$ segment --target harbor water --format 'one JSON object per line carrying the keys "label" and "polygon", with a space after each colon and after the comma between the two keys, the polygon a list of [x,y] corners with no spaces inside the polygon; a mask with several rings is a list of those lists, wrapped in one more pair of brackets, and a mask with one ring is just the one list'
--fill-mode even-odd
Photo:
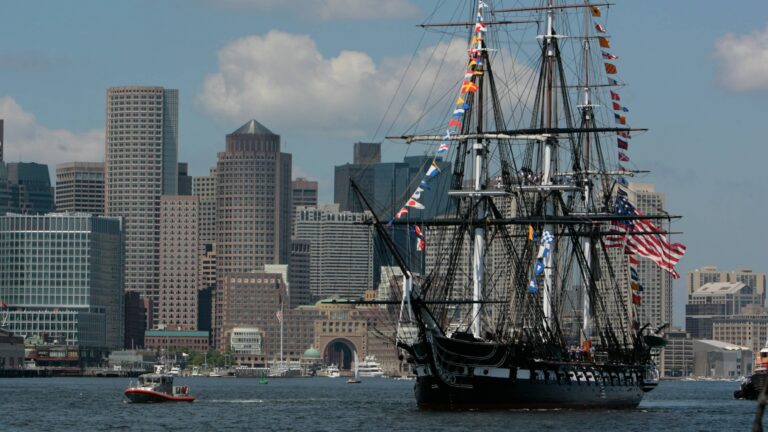
{"label": "harbor water", "polygon": [[482,412],[424,412],[417,409],[413,396],[413,381],[386,379],[363,379],[361,384],[349,385],[344,378],[318,378],[272,379],[265,386],[255,379],[218,378],[176,378],[176,385],[188,385],[198,400],[193,403],[144,405],[127,403],[122,391],[129,385],[126,378],[34,378],[0,379],[0,431],[43,431],[47,430],[92,431],[181,431],[368,431],[596,431],[749,431],[757,408],[754,401],[733,400],[733,391],[738,388],[738,382],[663,381],[657,389],[647,395],[638,409],[622,411],[585,411],[563,410]]}

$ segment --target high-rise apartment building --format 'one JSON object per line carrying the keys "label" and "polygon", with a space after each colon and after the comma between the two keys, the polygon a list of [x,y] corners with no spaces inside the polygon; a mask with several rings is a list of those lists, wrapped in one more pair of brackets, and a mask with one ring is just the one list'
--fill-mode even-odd
{"label": "high-rise apartment building", "polygon": [[339,204],[324,204],[316,208],[298,207],[296,221],[296,239],[310,241],[310,290],[314,299],[320,299],[335,296],[352,299],[362,298],[366,290],[373,290],[373,237],[371,227],[360,223],[370,216],[369,214],[339,211]]}
{"label": "high-rise apartment building", "polygon": [[54,211],[54,191],[50,181],[50,177],[47,165],[43,164],[18,162],[19,163],[7,163],[8,187],[10,198],[9,211],[24,214],[45,214]]}
{"label": "high-rise apartment building", "polygon": [[[641,299],[641,304],[637,306],[638,319],[642,326],[650,322],[651,328],[667,323],[672,323],[673,297],[673,287],[671,275],[649,259],[641,258],[637,270],[641,284],[644,288]],[[665,214],[665,193],[657,192],[653,184],[637,183],[630,183],[628,189],[631,195],[630,200],[635,203],[635,208],[645,214]],[[661,221],[654,222],[657,226]],[[662,226],[658,228],[666,228]]]}
{"label": "high-rise apartment building", "polygon": [[[105,195],[105,214],[111,216],[122,216],[124,220],[125,246],[125,289],[142,293],[153,302],[153,307],[157,306],[159,285],[160,195],[177,195],[178,169],[178,90],[166,89],[159,87],[127,86],[107,89],[106,108]],[[156,323],[156,314],[150,312]]]}
{"label": "high-rise apartment building", "polygon": [[10,215],[0,217],[0,297],[9,307],[9,326],[14,333],[29,336],[56,336],[67,344],[98,349],[119,349],[123,347],[124,324],[123,261],[121,219],[81,214],[75,215],[49,214],[45,215]]}
{"label": "high-rise apartment building", "polygon": [[4,160],[4,119],[0,119],[0,162],[1,164]]}
{"label": "high-rise apartment building", "polygon": [[160,286],[157,313],[157,325],[168,329],[183,330],[196,330],[198,318],[199,264],[199,230],[198,221],[199,205],[197,196],[166,195],[161,197],[160,238]]}
{"label": "high-rise apartment building", "polygon": [[193,195],[197,196],[199,200],[199,225],[200,231],[199,238],[201,245],[201,251],[204,244],[212,244],[216,242],[216,180],[215,169],[211,169],[211,174],[207,176],[197,176],[193,178]]}
{"label": "high-rise apartment building", "polygon": [[[216,170],[216,205],[217,288],[223,288],[221,283],[228,274],[261,270],[265,264],[288,264],[290,251],[291,177],[292,161],[291,154],[280,152],[280,136],[275,134],[255,120],[251,120],[232,133],[227,135],[225,152],[219,152]],[[220,340],[217,333],[221,327],[221,289],[217,289],[214,299],[214,341]]]}
{"label": "high-rise apartment building", "polygon": [[100,215],[104,214],[104,164],[99,162],[70,162],[56,165],[56,182],[55,199],[57,212],[79,212]]}

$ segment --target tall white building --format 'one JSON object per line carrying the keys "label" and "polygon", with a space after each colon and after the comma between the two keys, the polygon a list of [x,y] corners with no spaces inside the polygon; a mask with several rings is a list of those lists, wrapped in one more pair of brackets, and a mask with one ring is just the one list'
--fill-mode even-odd
{"label": "tall white building", "polygon": [[364,296],[365,291],[373,289],[373,243],[372,228],[368,225],[358,224],[367,218],[367,214],[339,210],[339,204],[324,204],[315,208],[300,206],[296,208],[296,239],[310,241],[310,291],[315,299],[326,298],[334,295],[344,298],[360,298]]}
{"label": "tall white building", "polygon": [[687,279],[688,295],[692,294],[704,285],[708,283],[719,282],[729,282],[731,283],[740,282],[755,289],[762,299],[761,305],[765,301],[766,273],[754,272],[750,269],[746,268],[741,268],[731,272],[721,271],[714,266],[704,266],[687,273]]}
{"label": "tall white building", "polygon": [[159,293],[160,195],[177,195],[178,169],[178,90],[166,89],[161,87],[129,86],[107,89],[106,108],[105,195],[105,215],[123,217],[125,238],[125,290],[140,292],[152,301],[156,309]]}

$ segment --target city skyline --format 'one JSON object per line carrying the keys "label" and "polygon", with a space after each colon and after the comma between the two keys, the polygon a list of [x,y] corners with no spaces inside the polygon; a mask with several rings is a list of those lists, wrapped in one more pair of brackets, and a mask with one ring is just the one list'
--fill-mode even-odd
{"label": "city skyline", "polygon": [[[40,4],[8,4],[10,15],[38,16],[32,23],[9,22],[3,31],[15,42],[0,49],[0,118],[5,118],[5,161],[38,161],[54,169],[55,163],[104,160],[104,91],[114,85],[161,85],[180,90],[179,160],[190,161],[190,175],[206,174],[223,143],[223,135],[253,117],[283,136],[284,151],[294,154],[294,176],[319,180],[319,202],[332,202],[333,166],[346,163],[351,142],[380,140],[385,133],[376,130],[392,94],[385,92],[365,93],[365,88],[389,89],[409,59],[420,31],[416,26],[433,10],[430,2],[400,0],[376,7],[366,1],[347,9],[335,9],[336,2],[311,1],[304,7],[242,0],[183,2],[171,0],[152,4],[154,15],[143,25],[146,35],[136,39],[134,29],[93,18],[121,15],[129,18],[142,15],[141,6],[126,4],[106,6],[94,1],[81,1],[76,8],[48,2],[49,14],[37,14]],[[679,267],[680,274],[709,264],[731,269],[741,266],[762,270],[768,260],[749,229],[731,229],[726,227],[758,227],[764,204],[753,199],[767,178],[760,164],[767,152],[759,143],[765,128],[760,120],[767,83],[764,63],[755,60],[768,50],[766,19],[738,8],[716,10],[702,7],[691,0],[669,4],[658,1],[638,3],[623,2],[616,5],[612,23],[617,49],[630,54],[619,59],[635,125],[652,129],[636,137],[632,167],[654,171],[638,181],[652,182],[666,194],[670,213],[685,216],[672,228],[689,248]],[[281,66],[271,62],[266,68],[255,63],[265,49],[279,46],[307,63],[290,63],[283,67],[306,66],[307,75],[288,74],[280,81]],[[294,84],[298,90],[283,93],[282,100],[267,99],[247,82],[226,74],[226,70],[249,71],[256,82],[264,82],[277,91]],[[337,82],[345,97],[332,103],[324,94],[297,91],[318,80],[322,84]],[[685,284],[675,281],[675,322],[680,323],[685,296]],[[400,161],[401,145],[383,144],[383,161]],[[351,75],[336,76],[334,67],[342,66]],[[218,83],[237,91],[217,94]],[[361,110],[359,101],[373,98],[377,101]],[[303,106],[302,111],[286,113],[285,106]],[[63,26],[62,21],[81,26],[76,32]],[[752,0],[742,6],[760,8],[759,2]],[[207,32],[193,32],[182,28],[207,28]],[[92,38],[93,34],[106,34],[111,38]],[[178,23],[168,18],[180,12]]]}

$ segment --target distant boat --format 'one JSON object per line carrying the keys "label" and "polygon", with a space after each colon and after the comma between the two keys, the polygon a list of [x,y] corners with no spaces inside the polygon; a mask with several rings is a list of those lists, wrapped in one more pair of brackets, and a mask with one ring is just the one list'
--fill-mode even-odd
{"label": "distant boat", "polygon": [[352,384],[358,384],[362,382],[359,378],[360,374],[359,370],[359,366],[360,362],[356,351],[354,354],[355,365],[354,370],[354,376],[355,377],[348,379],[347,383]]}
{"label": "distant boat", "polygon": [[189,394],[188,386],[174,386],[173,381],[174,377],[170,374],[154,373],[139,375],[138,384],[125,390],[124,395],[133,403],[151,403],[174,402],[193,402],[196,398]]}
{"label": "distant boat", "polygon": [[340,377],[340,373],[339,369],[335,364],[331,364],[324,369],[320,371],[320,375],[325,376],[332,378],[336,378]]}
{"label": "distant boat", "polygon": [[384,377],[384,371],[380,368],[380,364],[375,360],[375,356],[370,355],[365,357],[365,359],[359,366],[359,376],[367,378],[376,377]]}

